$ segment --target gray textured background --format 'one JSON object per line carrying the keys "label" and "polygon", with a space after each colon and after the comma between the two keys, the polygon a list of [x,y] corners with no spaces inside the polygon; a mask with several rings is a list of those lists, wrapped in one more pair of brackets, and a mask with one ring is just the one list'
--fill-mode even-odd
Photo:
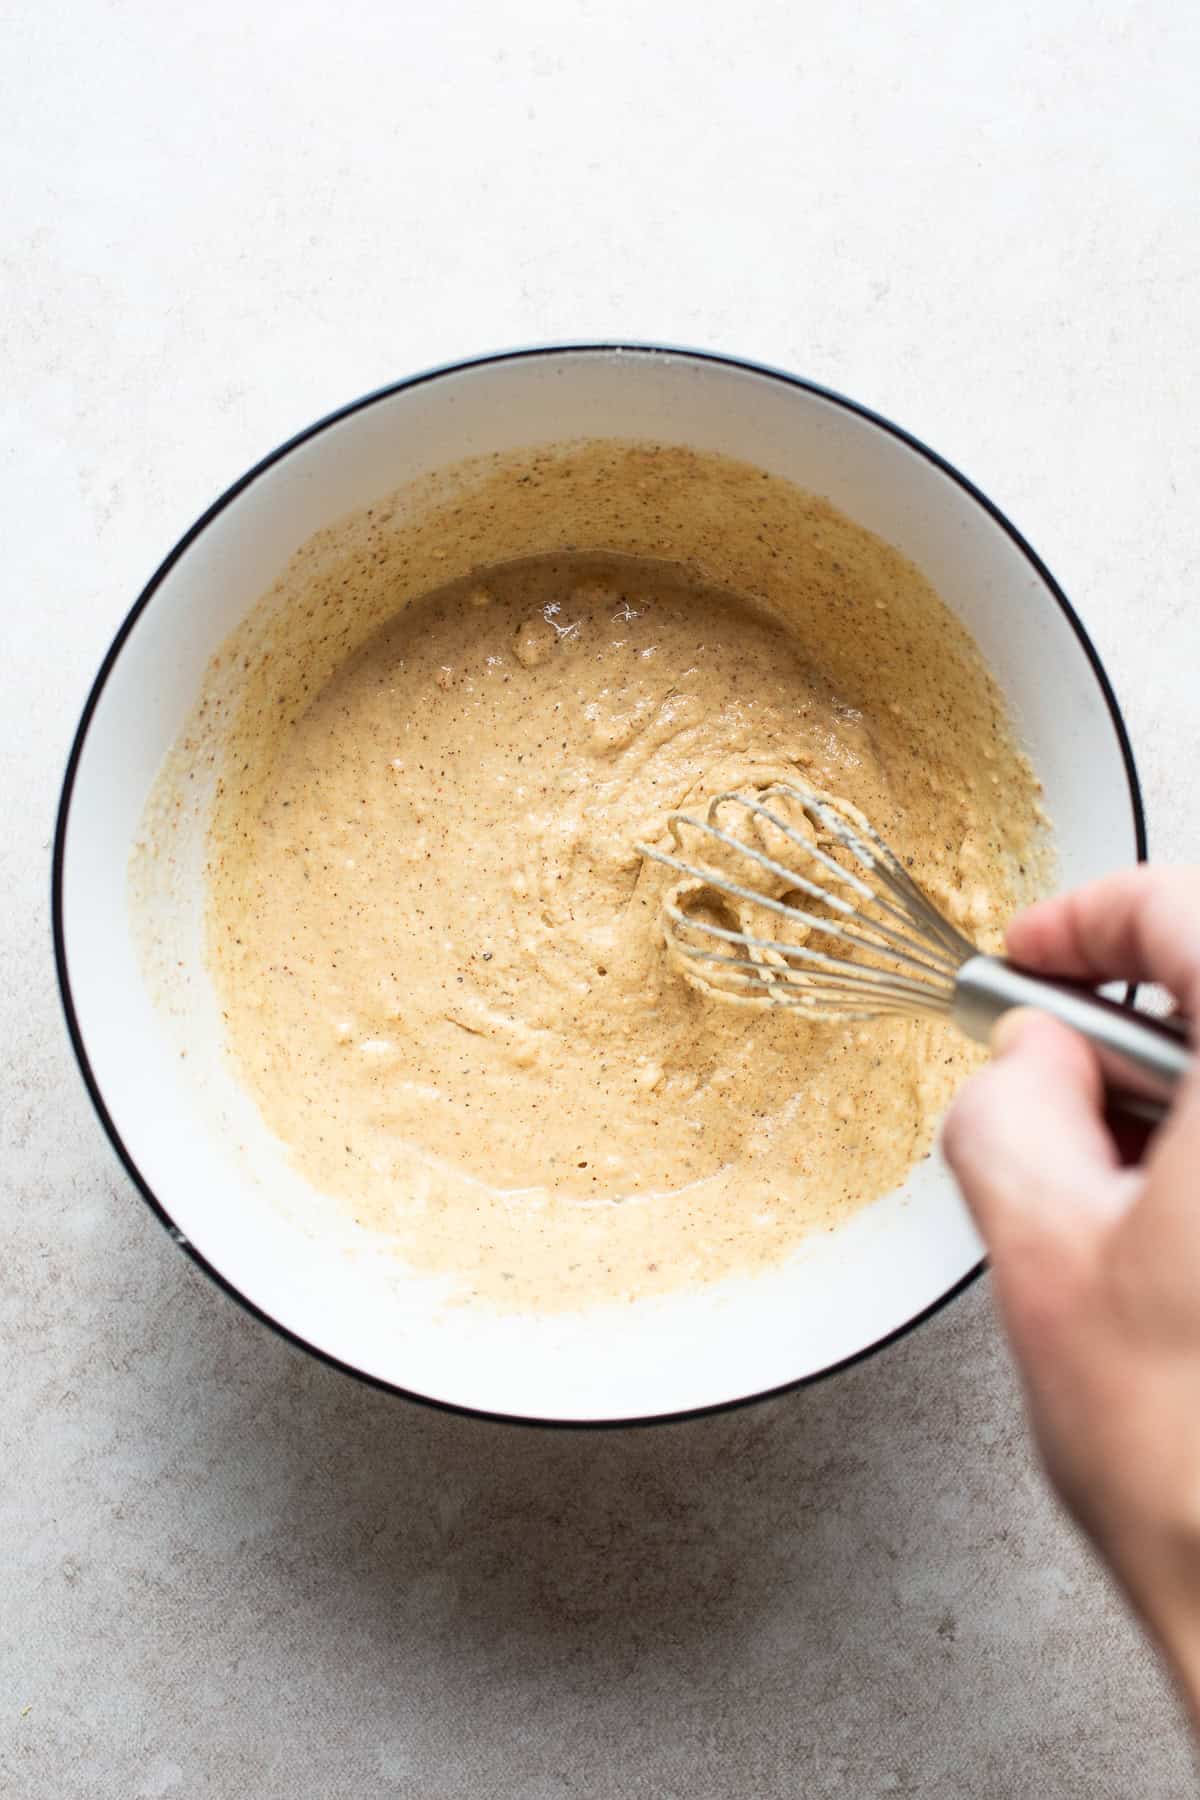
{"label": "gray textured background", "polygon": [[983,1285],[884,1356],[803,1394],[711,1422],[614,1435],[514,1431],[425,1412],[357,1387],[274,1340],[190,1270],[115,1168],[70,1065],[53,990],[46,925],[47,856],[58,782],[75,715],[110,635],[155,562],[220,487],[289,432],[353,394],[426,362],[499,344],[593,333],[669,337],[774,359],[872,402],[940,447],[1009,509],[1077,599],[1112,670],[1134,732],[1159,853],[1195,856],[1200,829],[1196,759],[1198,407],[1197,15],[1171,6],[933,4],[613,4],[292,5],[265,19],[223,0],[193,12],[82,0],[70,9],[11,8],[5,38],[5,380],[4,831],[0,838],[4,1176],[0,1436],[0,1791],[42,1800],[151,1797],[550,1796],[1176,1796],[1192,1791],[1189,1751],[1153,1660],[1041,1488]]}

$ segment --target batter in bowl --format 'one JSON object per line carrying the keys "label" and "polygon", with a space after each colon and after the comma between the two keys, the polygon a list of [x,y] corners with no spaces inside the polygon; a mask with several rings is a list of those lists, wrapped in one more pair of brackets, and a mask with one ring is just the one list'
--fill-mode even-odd
{"label": "batter in bowl", "polygon": [[858,805],[908,858],[917,880],[986,947],[1036,881],[1037,782],[1014,744],[995,688],[965,635],[911,564],[821,503],[808,501],[809,567],[789,569],[790,616],[761,591],[750,599],[671,557],[567,549],[477,568],[400,606],[284,713],[243,712],[212,823],[209,953],[240,1075],[302,1172],[421,1269],[455,1276],[464,1298],[546,1311],[645,1295],[768,1265],[897,1184],[930,1146],[937,1116],[977,1054],[940,1022],[834,1023],[728,1007],[685,984],[664,954],[659,908],[668,876],[636,855],[637,841],[664,841],[667,812],[723,790],[797,775]]}

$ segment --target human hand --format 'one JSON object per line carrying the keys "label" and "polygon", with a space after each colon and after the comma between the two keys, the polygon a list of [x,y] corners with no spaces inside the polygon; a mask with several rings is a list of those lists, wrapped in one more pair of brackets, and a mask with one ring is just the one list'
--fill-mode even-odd
{"label": "human hand", "polygon": [[[1008,1015],[996,1030],[993,1062],[963,1089],[945,1122],[943,1147],[989,1249],[998,1304],[1022,1374],[1032,1423],[1050,1477],[1164,1648],[1200,1727],[1200,1072],[1190,1074],[1138,1166],[1126,1167],[1104,1116],[1100,1066],[1086,1041],[1046,1016],[1022,1012]],[[1140,867],[1034,906],[1012,922],[1006,947],[1013,961],[1035,971],[1098,982],[1119,978],[1159,981],[1172,992],[1185,1015],[1200,1020],[1200,872]]]}

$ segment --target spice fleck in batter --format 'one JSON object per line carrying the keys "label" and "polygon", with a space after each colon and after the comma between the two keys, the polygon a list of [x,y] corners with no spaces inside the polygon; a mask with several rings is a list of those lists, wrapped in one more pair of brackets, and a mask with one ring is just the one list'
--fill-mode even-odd
{"label": "spice fleck in batter", "polygon": [[659,907],[669,876],[636,855],[638,840],[665,842],[666,813],[724,789],[794,776],[852,800],[910,860],[915,877],[986,946],[1032,880],[1037,788],[974,647],[912,566],[831,509],[811,501],[815,560],[788,619],[668,560],[569,550],[477,570],[403,606],[288,714],[251,782],[226,782],[213,819],[209,953],[242,1078],[302,1171],[421,1268],[457,1275],[463,1295],[506,1306],[557,1309],[663,1291],[768,1264],[898,1183],[929,1148],[937,1115],[976,1055],[939,1022],[832,1023],[729,1007],[686,984],[664,954]]}

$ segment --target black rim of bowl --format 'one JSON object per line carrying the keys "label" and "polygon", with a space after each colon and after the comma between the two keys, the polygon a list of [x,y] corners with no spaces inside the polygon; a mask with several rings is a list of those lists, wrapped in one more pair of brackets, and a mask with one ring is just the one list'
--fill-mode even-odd
{"label": "black rim of bowl", "polygon": [[57,978],[71,1044],[92,1105],[115,1152],[140,1195],[177,1244],[208,1277],[247,1312],[284,1339],[333,1368],[379,1390],[448,1413],[531,1427],[598,1430],[675,1423],[725,1412],[791,1393],[865,1360],[919,1327],[975,1283],[986,1264],[983,1258],[932,1303],[898,1327],[843,1359],[768,1389],[683,1411],[623,1418],[574,1420],[495,1412],[429,1396],[372,1375],[324,1351],[264,1311],[206,1260],[174,1223],[167,1208],[147,1183],[109,1114],[83,1040],[72,997],[63,922],[62,881],[68,823],[75,780],[93,714],[125,642],[168,573],[220,513],[271,467],[330,427],[375,404],[438,379],[490,365],[566,355],[613,355],[665,357],[723,366],[770,379],[815,396],[861,418],[911,448],[950,479],[993,519],[1031,566],[1068,621],[1084,653],[1108,709],[1126,771],[1139,861],[1146,858],[1147,842],[1143,799],[1128,732],[1108,674],[1079,616],[1044,563],[1003,512],[951,464],[918,439],[883,416],[829,388],[776,367],[717,352],[667,345],[616,340],[542,345],[480,355],[428,369],[368,393],[318,420],[269,453],[218,497],[175,545],[144,587],[116,633],[88,694],[67,762],[57,815],[52,864],[52,923]]}

